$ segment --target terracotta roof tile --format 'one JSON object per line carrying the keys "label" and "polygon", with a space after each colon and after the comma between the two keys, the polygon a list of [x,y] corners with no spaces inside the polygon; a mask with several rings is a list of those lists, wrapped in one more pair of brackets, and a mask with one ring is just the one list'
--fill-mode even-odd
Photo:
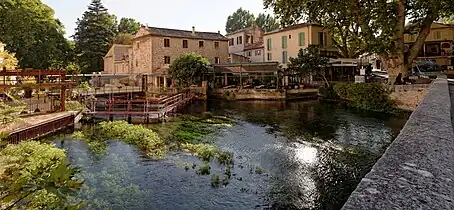
{"label": "terracotta roof tile", "polygon": [[264,42],[262,39],[261,41],[251,44],[247,44],[244,48],[244,50],[251,50],[264,48]]}
{"label": "terracotta roof tile", "polygon": [[181,38],[200,39],[208,40],[212,40],[229,41],[226,37],[219,33],[209,32],[200,32],[196,31],[194,35],[191,31],[182,30],[174,29],[161,28],[153,27],[148,27],[148,30],[152,35],[159,36],[177,37]]}

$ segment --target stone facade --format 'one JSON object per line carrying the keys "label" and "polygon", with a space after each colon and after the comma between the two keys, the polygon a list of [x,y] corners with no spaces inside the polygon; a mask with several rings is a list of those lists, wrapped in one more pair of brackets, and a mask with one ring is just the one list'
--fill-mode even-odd
{"label": "stone facade", "polygon": [[[169,29],[149,28],[141,28],[133,41],[132,52],[132,73],[139,73],[154,74],[161,69],[167,69],[174,60],[184,53],[195,52],[200,54],[209,60],[211,64],[220,63],[225,63],[229,60],[228,49],[228,40],[223,36],[217,33],[197,32],[194,30],[194,32]],[[167,41],[168,46],[164,45]],[[203,47],[202,44],[199,42],[203,42]]]}
{"label": "stone facade", "polygon": [[229,40],[229,53],[231,54],[235,54],[239,55],[246,56],[246,54],[245,49],[252,45],[253,45],[264,40],[263,39],[264,32],[261,28],[256,25],[252,25],[252,26],[245,29],[240,30],[226,35],[226,36]]}
{"label": "stone facade", "polygon": [[102,73],[109,74],[127,74],[129,73],[131,68],[130,59],[131,46],[129,45],[120,45],[116,44],[114,45],[113,45],[104,58],[104,72]]}

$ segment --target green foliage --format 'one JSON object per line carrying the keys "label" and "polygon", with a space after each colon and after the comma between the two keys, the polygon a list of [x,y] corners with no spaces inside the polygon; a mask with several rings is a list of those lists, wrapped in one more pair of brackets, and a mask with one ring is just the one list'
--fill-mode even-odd
{"label": "green foliage", "polygon": [[[233,165],[234,158],[234,154],[232,152],[222,151],[217,153],[217,160],[219,164],[226,165]],[[230,167],[229,170],[230,172]]]}
{"label": "green foliage", "polygon": [[161,157],[165,154],[166,148],[165,141],[156,134],[155,132],[140,125],[135,125],[129,124],[124,121],[115,121],[113,122],[102,122],[97,125],[93,133],[93,137],[100,139],[115,139],[122,140],[129,144],[138,146],[138,148],[142,150],[151,156]]}
{"label": "green foliage", "polygon": [[225,31],[228,33],[230,33],[246,28],[250,26],[254,23],[255,19],[254,15],[250,12],[240,7],[240,8],[231,15],[227,19]]}
{"label": "green foliage", "polygon": [[189,53],[185,53],[172,62],[169,68],[168,72],[171,78],[178,80],[180,84],[187,85],[194,84],[197,82],[197,78],[200,78],[204,74],[208,72],[208,65],[210,64],[208,60],[201,55],[193,52]]}
{"label": "green foliage", "polygon": [[102,5],[101,0],[92,0],[91,4],[88,6],[88,10],[83,14],[82,18],[77,20],[77,26],[74,37],[76,51],[78,55],[78,63],[83,73],[89,73],[103,70],[103,58],[109,49],[110,43],[112,43],[117,32],[117,24],[116,17],[108,13],[107,9]]}
{"label": "green foliage", "polygon": [[324,78],[324,79],[328,86],[329,84],[325,76],[325,67],[328,67],[329,58],[325,57],[320,54],[320,48],[315,45],[310,45],[305,49],[300,49],[300,50],[296,58],[289,58],[290,64],[289,62],[288,68],[289,70],[298,72],[304,76],[307,76],[311,74],[320,76]]}
{"label": "green foliage", "polygon": [[252,26],[252,24],[256,24],[258,26],[266,32],[272,31],[280,28],[280,21],[272,16],[268,14],[259,13],[256,19],[254,15],[250,11],[240,8],[228,17],[226,24],[226,29],[225,29],[227,33],[232,33],[239,30]]}
{"label": "green foliage", "polygon": [[274,17],[269,14],[264,14],[260,13],[257,17],[255,21],[256,24],[262,29],[266,32],[268,32],[276,30],[280,28],[280,22]]}
{"label": "green foliage", "polygon": [[191,144],[187,143],[182,145],[183,149],[185,149],[192,153],[193,153],[202,160],[205,161],[209,162],[213,158],[219,153],[219,149],[213,145],[201,143],[202,144]]}
{"label": "green foliage", "polygon": [[2,0],[0,3],[0,42],[6,43],[6,49],[16,55],[20,68],[27,68],[46,69],[52,67],[56,68],[64,66],[68,62],[72,60],[73,52],[64,35],[64,30],[63,26],[59,20],[54,18],[54,12],[51,8],[44,4],[39,0]]}
{"label": "green foliage", "polygon": [[126,33],[118,33],[115,38],[114,43],[115,44],[128,45],[132,45],[133,41],[132,41],[134,37],[134,35]]}
{"label": "green foliage", "polygon": [[66,111],[79,111],[85,109],[85,106],[81,103],[77,101],[66,101],[65,104],[66,106],[65,107]]}
{"label": "green foliage", "polygon": [[3,125],[11,123],[17,120],[18,119],[18,115],[25,109],[25,106],[10,106],[2,102],[0,102],[0,125]]}
{"label": "green foliage", "polygon": [[390,93],[381,84],[377,83],[354,83],[350,84],[346,83],[339,83],[334,86],[334,89],[339,96],[343,99],[347,100],[349,105],[361,109],[374,111],[385,112],[391,112],[396,111],[393,103],[390,98]]}
{"label": "green foliage", "polygon": [[210,170],[211,168],[209,164],[210,163],[205,162],[202,166],[198,166],[200,167],[198,168],[196,173],[199,175],[208,175],[210,174]]}
{"label": "green foliage", "polygon": [[141,25],[139,22],[132,18],[123,18],[125,17],[121,18],[118,27],[118,31],[119,33],[130,34],[134,34],[138,32],[141,26]]}
{"label": "green foliage", "polygon": [[211,177],[211,183],[212,187],[219,187],[220,183],[220,180],[219,175],[213,174]]}
{"label": "green foliage", "polygon": [[[0,70],[4,70],[2,69],[5,68],[8,70],[12,70],[16,69],[18,65],[18,61],[16,57],[15,58],[15,53],[10,53],[6,50],[2,51],[0,51],[0,60],[2,60],[0,63]],[[2,43],[0,41],[0,47],[2,47]]]}
{"label": "green foliage", "polygon": [[78,85],[78,88],[82,90],[83,91],[87,91],[91,90],[91,88],[88,82],[86,81],[82,82],[82,83]]}
{"label": "green foliage", "polygon": [[258,174],[263,174],[264,170],[263,168],[257,167],[255,169],[255,173]]}
{"label": "green foliage", "polygon": [[4,149],[0,151],[0,164],[2,167],[0,170],[0,191],[1,199],[0,201],[2,206],[16,209],[78,209],[82,207],[80,201],[75,200],[70,196],[74,196],[84,184],[74,177],[79,173],[78,169],[67,164],[66,156],[64,150],[55,148],[53,145],[41,143],[33,141],[25,141],[15,145],[9,145]]}

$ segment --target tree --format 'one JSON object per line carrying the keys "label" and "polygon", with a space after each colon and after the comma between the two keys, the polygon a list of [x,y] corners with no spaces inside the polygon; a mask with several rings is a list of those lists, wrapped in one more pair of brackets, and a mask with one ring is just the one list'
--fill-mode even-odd
{"label": "tree", "polygon": [[132,45],[133,41],[132,41],[134,37],[134,35],[127,33],[120,33],[116,35],[114,42],[114,44],[131,45]]}
{"label": "tree", "polygon": [[44,4],[39,0],[4,0],[0,2],[0,42],[6,43],[6,49],[10,52],[14,53],[18,59],[19,68],[28,68],[47,69],[52,67],[57,63],[65,63],[67,59],[67,55],[70,54],[71,50],[64,35],[64,29],[60,21],[54,18],[54,12],[51,8]]}
{"label": "tree", "polygon": [[74,36],[76,52],[78,55],[77,60],[78,64],[84,73],[89,73],[103,70],[103,58],[108,51],[110,45],[113,41],[117,30],[116,17],[108,13],[106,8],[102,5],[101,0],[92,0],[92,3],[88,6],[88,10],[83,14],[82,18],[77,20],[77,28]]}
{"label": "tree", "polygon": [[169,68],[169,74],[172,79],[179,80],[180,84],[185,85],[194,84],[198,77],[199,79],[203,74],[208,72],[208,65],[210,64],[208,60],[201,55],[196,53],[190,52],[192,53],[187,53],[182,55],[172,62]]}
{"label": "tree", "polygon": [[262,29],[266,32],[268,32],[276,30],[280,28],[280,22],[272,16],[268,14],[266,14],[260,13],[257,17],[255,21],[256,24]]}
{"label": "tree", "polygon": [[248,27],[252,25],[255,21],[255,18],[253,14],[248,11],[243,9],[240,7],[238,10],[228,17],[226,25],[226,29],[225,29],[227,33],[231,33]]}
{"label": "tree", "polygon": [[310,45],[305,49],[300,49],[300,50],[296,58],[289,58],[290,64],[289,62],[288,68],[289,70],[299,72],[301,75],[306,76],[313,75],[317,75],[321,76],[324,80],[327,86],[329,87],[329,83],[325,75],[325,68],[328,66],[329,58],[321,56],[320,49],[317,45]]}
{"label": "tree", "polygon": [[16,145],[9,145],[0,151],[0,163],[2,167],[0,170],[0,205],[6,209],[79,209],[82,207],[80,202],[76,201],[73,197],[82,187],[83,183],[75,178],[79,171],[68,164],[64,150],[56,148],[52,145],[33,141],[24,141]]}
{"label": "tree", "polygon": [[[376,53],[382,58],[390,76],[390,82],[394,83],[398,74],[402,74],[403,78],[408,75],[414,61],[423,45],[426,38],[430,33],[431,24],[440,17],[448,17],[454,13],[454,4],[453,0],[397,0],[389,1],[335,0],[264,0],[264,4],[266,8],[273,8],[275,13],[287,24],[294,23],[307,18],[318,21],[324,20],[328,23],[327,27],[332,30],[334,29],[336,20],[342,27],[348,31],[355,27],[353,38],[358,35],[358,40],[364,44],[364,48],[367,52]],[[404,43],[404,35],[407,31],[418,35],[415,43],[407,48]],[[409,28],[404,25],[408,22],[413,27]],[[343,37],[352,37],[348,35]]]}
{"label": "tree", "polygon": [[118,26],[118,31],[119,33],[134,34],[138,32],[141,26],[141,25],[139,22],[132,18],[121,18],[120,22]]}
{"label": "tree", "polygon": [[[4,69],[5,68],[8,70],[15,70],[18,64],[18,60],[16,58],[14,53],[10,53],[6,50],[1,51],[0,49],[0,71]],[[1,48],[3,44],[1,42],[0,44],[0,48]]]}

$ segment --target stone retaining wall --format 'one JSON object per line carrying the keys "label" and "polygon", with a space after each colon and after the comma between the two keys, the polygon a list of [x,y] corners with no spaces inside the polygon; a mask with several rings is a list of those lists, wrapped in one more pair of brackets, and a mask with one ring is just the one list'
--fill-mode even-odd
{"label": "stone retaining wall", "polygon": [[317,98],[317,89],[298,89],[283,91],[285,90],[267,89],[243,89],[232,88],[228,89],[214,89],[212,95],[213,97],[228,100],[275,100],[296,99]]}
{"label": "stone retaining wall", "polygon": [[343,207],[344,210],[359,209],[454,209],[454,135],[451,117],[451,102],[447,79],[438,78],[431,86],[427,95],[423,101],[413,113],[399,135],[360,183]]}

